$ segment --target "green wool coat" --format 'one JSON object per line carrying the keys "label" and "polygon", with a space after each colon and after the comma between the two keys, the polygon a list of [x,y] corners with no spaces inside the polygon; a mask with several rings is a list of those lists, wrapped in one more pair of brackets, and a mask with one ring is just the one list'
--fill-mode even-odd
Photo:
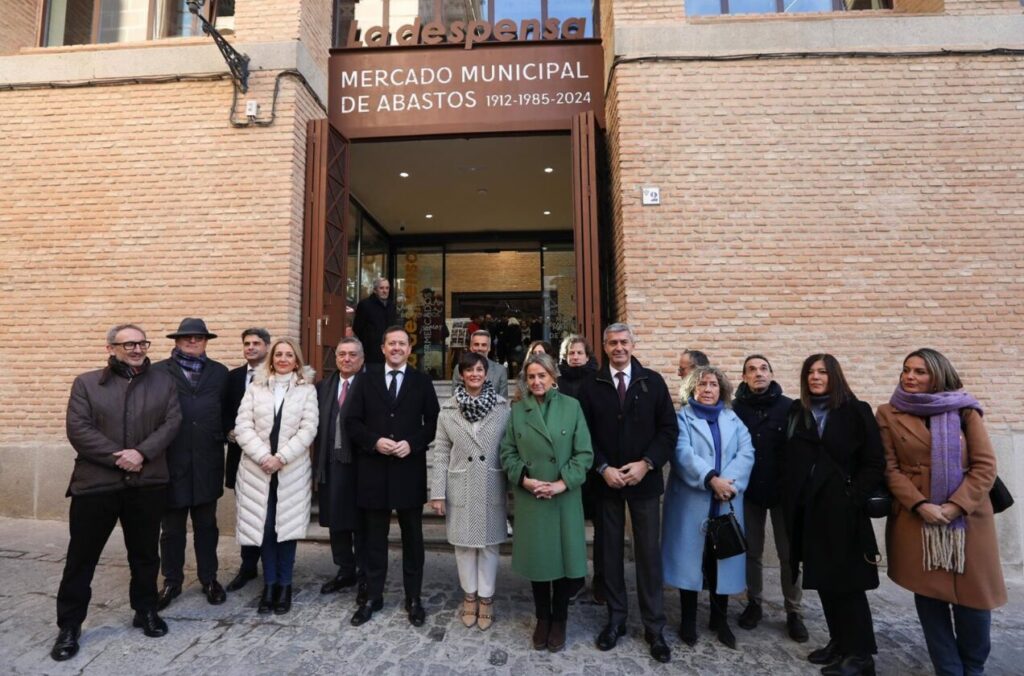
{"label": "green wool coat", "polygon": [[[501,447],[501,460],[515,494],[512,568],[531,581],[548,581],[564,578],[581,578],[586,576],[587,564],[581,487],[593,462],[591,438],[578,401],[553,389],[547,393],[543,407],[532,395],[512,405],[510,418]],[[536,498],[518,484],[524,471],[529,478],[552,482],[562,478],[568,490],[549,500]]]}

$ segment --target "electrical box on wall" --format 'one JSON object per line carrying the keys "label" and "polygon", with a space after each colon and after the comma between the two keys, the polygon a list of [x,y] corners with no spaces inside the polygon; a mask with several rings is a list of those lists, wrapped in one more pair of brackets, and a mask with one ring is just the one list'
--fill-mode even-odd
{"label": "electrical box on wall", "polygon": [[246,101],[246,116],[251,118],[255,118],[259,112],[259,105],[258,101],[252,100]]}
{"label": "electrical box on wall", "polygon": [[660,205],[660,188],[655,186],[644,186],[642,189],[642,205],[647,206],[656,205]]}

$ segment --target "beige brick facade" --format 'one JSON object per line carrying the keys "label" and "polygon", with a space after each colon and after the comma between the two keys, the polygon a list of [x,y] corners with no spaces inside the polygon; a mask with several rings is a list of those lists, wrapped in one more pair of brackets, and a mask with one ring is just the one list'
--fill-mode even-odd
{"label": "beige brick facade", "polygon": [[19,1],[6,3],[0,15],[0,55],[13,54],[24,48],[35,46],[38,36],[39,25],[38,20],[39,6],[34,2]]}

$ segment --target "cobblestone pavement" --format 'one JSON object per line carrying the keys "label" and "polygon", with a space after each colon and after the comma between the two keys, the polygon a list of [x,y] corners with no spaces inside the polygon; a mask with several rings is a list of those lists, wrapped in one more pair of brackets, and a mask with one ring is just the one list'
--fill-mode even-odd
{"label": "cobblestone pavement", "polygon": [[[171,629],[167,636],[154,640],[131,628],[127,589],[129,576],[120,533],[115,531],[98,568],[78,656],[65,663],[54,663],[47,654],[55,637],[55,596],[61,575],[68,531],[65,523],[0,518],[0,672],[20,674],[215,674],[219,676],[269,674],[335,674],[355,669],[365,674],[588,674],[727,674],[731,676],[819,673],[804,659],[809,650],[828,640],[816,594],[807,593],[805,614],[812,641],[798,645],[786,637],[776,570],[766,571],[766,620],[752,633],[735,627],[741,599],[730,601],[730,619],[740,644],[735,652],[722,646],[704,629],[694,649],[682,645],[675,633],[679,618],[678,595],[665,590],[669,627],[665,633],[673,652],[672,664],[660,665],[648,657],[634,599],[628,634],[613,651],[602,653],[592,645],[606,618],[603,608],[580,601],[570,609],[568,646],[559,655],[533,651],[528,645],[532,626],[532,601],[528,583],[511,571],[508,556],[502,559],[495,605],[497,621],[488,632],[464,628],[453,613],[461,597],[452,554],[428,551],[423,598],[428,617],[423,628],[411,628],[402,609],[400,554],[393,549],[384,609],[359,629],[348,625],[354,604],[352,591],[322,597],[318,586],[334,572],[327,544],[301,543],[296,568],[296,593],[292,612],[284,616],[258,616],[255,607],[260,584],[255,580],[220,606],[208,606],[190,567],[187,571],[188,587],[163,614]],[[932,673],[910,594],[885,581],[879,590],[869,593],[879,645],[878,670],[883,675]],[[1010,579],[1010,604],[993,615],[993,652],[988,665],[989,674],[1022,674],[1024,665],[1024,580]],[[226,584],[236,570],[239,552],[232,536],[220,541],[221,581]],[[706,627],[706,596],[701,602],[699,621]]]}

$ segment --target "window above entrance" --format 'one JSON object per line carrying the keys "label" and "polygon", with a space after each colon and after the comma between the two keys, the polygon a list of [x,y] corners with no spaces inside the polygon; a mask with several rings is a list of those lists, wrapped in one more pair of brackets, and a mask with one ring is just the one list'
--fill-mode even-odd
{"label": "window above entrance", "polygon": [[[46,0],[43,15],[42,47],[143,41],[153,39],[196,36],[201,34],[200,22],[190,13],[186,0]],[[223,32],[233,29],[235,0],[208,0],[202,10],[204,16]]]}
{"label": "window above entrance", "polygon": [[821,13],[866,10],[892,9],[894,0],[685,0],[685,11],[688,16],[705,16],[751,14],[804,13]]}

